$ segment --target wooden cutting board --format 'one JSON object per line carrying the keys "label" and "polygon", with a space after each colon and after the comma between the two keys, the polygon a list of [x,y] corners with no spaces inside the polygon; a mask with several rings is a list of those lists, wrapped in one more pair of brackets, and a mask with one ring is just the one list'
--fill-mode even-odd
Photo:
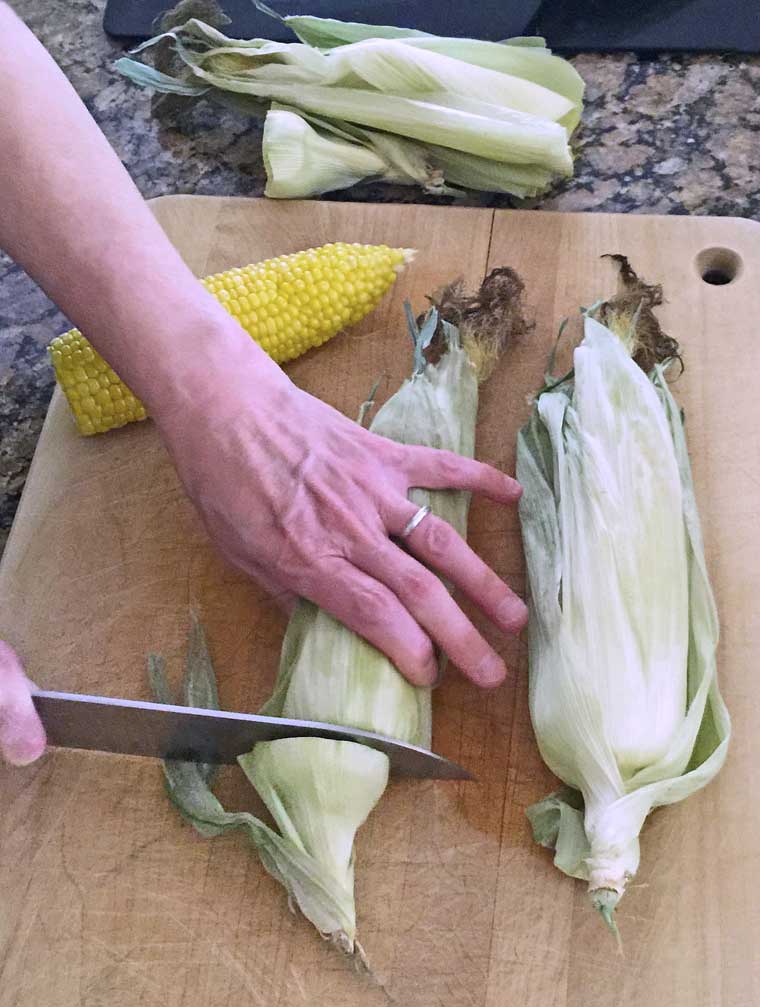
{"label": "wooden cutting board", "polygon": [[[475,772],[475,784],[395,781],[357,840],[357,894],[360,934],[379,981],[358,977],[288,906],[282,890],[266,874],[241,835],[203,841],[181,822],[164,797],[159,766],[151,760],[57,751],[25,770],[0,770],[0,1007],[227,1007],[233,1005],[340,1007],[755,1007],[760,1001],[760,912],[757,840],[760,830],[760,613],[760,452],[756,435],[760,417],[760,229],[753,222],[725,219],[560,214],[378,205],[273,202],[177,196],[156,200],[152,208],[197,275],[335,239],[417,246],[420,257],[366,323],[288,368],[295,381],[352,416],[377,375],[387,374],[386,396],[409,370],[409,351],[400,309],[406,297],[421,309],[426,292],[461,273],[474,286],[490,267],[511,263],[524,276],[536,329],[511,351],[483,393],[478,456],[513,471],[515,437],[561,319],[612,290],[615,272],[603,252],[625,252],[644,277],[666,284],[661,320],[683,343],[687,370],[675,387],[685,410],[710,567],[722,615],[720,679],[736,728],[728,763],[718,781],[686,803],[656,813],[644,829],[641,872],[618,912],[625,958],[589,908],[583,886],[558,874],[548,853],[532,844],[523,809],[554,786],[536,751],[527,711],[525,645],[498,641],[514,675],[495,693],[479,692],[451,674],[435,695],[435,748]],[[24,653],[32,677],[46,687],[147,699],[142,659],[148,650],[162,649],[178,667],[190,606],[197,606],[207,626],[226,708],[254,710],[270,690],[285,622],[262,592],[215,557],[149,423],[93,439],[78,438],[60,396],[54,397],[0,574],[0,630]],[[515,513],[477,500],[472,511],[471,544],[520,591],[524,588],[518,524]],[[231,767],[223,773],[220,795],[230,808],[260,807],[242,773]],[[708,269],[738,273],[731,283],[714,286],[700,277]]]}

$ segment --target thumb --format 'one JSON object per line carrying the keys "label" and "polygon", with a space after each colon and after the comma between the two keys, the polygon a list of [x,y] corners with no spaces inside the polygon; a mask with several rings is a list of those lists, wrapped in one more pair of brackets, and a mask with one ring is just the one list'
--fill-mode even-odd
{"label": "thumb", "polygon": [[31,696],[32,686],[17,655],[6,643],[0,640],[0,754],[12,765],[26,765],[36,760],[44,752],[46,741],[44,729],[35,709]]}

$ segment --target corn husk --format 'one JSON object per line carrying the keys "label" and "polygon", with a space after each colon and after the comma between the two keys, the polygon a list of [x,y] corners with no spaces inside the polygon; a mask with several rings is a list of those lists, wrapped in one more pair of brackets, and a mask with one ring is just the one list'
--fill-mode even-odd
{"label": "corn husk", "polygon": [[[362,178],[422,185],[427,193],[445,195],[475,189],[509,193],[521,198],[544,191],[555,178],[571,175],[574,166],[568,138],[579,122],[584,84],[572,66],[529,38],[505,44],[446,38],[382,27],[344,24],[306,17],[282,18],[304,41],[288,43],[256,39],[233,39],[195,16],[179,23],[172,17],[163,20],[167,29],[133,51],[138,55],[159,45],[155,68],[138,59],[119,59],[115,67],[139,85],[176,96],[209,97],[258,117],[277,104],[307,120],[316,116],[344,131],[348,125],[364,132],[354,140],[381,158],[384,164],[350,146],[335,145],[332,173],[326,162],[328,147],[280,116],[265,130],[264,151],[268,179],[267,194],[282,197],[321,194],[329,180],[338,188],[353,184],[363,170]],[[399,156],[405,144],[415,144],[413,172],[398,171]],[[306,167],[295,186],[286,155],[289,150]],[[177,19],[192,9],[192,2],[177,12]],[[437,184],[430,183],[430,170],[440,176]],[[313,151],[316,164],[311,169],[307,160]],[[334,35],[334,46],[320,44]],[[422,154],[427,170],[419,169]],[[399,143],[383,143],[383,136]],[[165,57],[169,47],[175,59]]]}
{"label": "corn husk", "polygon": [[[612,911],[639,867],[639,833],[648,814],[657,807],[685,799],[713,779],[725,760],[731,724],[717,684],[718,619],[707,570],[681,414],[665,378],[674,357],[674,343],[662,335],[651,311],[652,289],[640,283],[625,262],[623,296],[600,309],[607,326],[587,314],[583,340],[574,353],[574,370],[562,380],[546,382],[518,439],[517,474],[524,490],[520,508],[530,587],[529,661],[531,718],[545,764],[568,786],[528,810],[536,841],[555,850],[555,863],[564,873],[587,880],[594,904],[613,926]],[[646,373],[633,357],[652,362]]]}

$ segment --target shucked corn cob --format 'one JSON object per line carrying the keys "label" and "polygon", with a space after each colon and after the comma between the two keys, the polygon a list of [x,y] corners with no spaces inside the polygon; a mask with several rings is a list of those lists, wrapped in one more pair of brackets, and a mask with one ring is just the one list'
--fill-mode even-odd
{"label": "shucked corn cob", "polygon": [[[201,281],[262,348],[278,363],[286,362],[329,340],[341,329],[362,319],[376,306],[413,253],[409,250],[357,244],[334,243],[211,275]],[[101,433],[147,417],[146,409],[76,328],[51,341],[49,351],[57,379],[68,400],[81,435]]]}

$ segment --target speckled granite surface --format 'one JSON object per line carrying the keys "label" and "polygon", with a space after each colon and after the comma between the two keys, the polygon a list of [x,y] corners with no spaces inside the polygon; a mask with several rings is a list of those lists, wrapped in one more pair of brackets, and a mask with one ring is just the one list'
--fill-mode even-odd
{"label": "speckled granite surface", "polygon": [[[578,57],[573,61],[587,82],[587,107],[579,134],[575,178],[535,205],[554,210],[734,215],[760,218],[760,57],[680,56],[641,61],[631,54]],[[258,196],[264,190],[258,125],[214,107],[197,105],[169,124],[151,116],[149,96],[116,74],[111,65],[123,48],[102,33],[102,3],[96,0],[12,0],[12,4],[61,65],[147,198],[168,193]],[[27,277],[0,252],[0,552],[10,527],[53,386],[44,351],[47,341],[65,327],[65,320]],[[410,190],[367,185],[338,198],[404,201],[421,199]],[[509,205],[507,201],[483,197],[481,205]]]}

